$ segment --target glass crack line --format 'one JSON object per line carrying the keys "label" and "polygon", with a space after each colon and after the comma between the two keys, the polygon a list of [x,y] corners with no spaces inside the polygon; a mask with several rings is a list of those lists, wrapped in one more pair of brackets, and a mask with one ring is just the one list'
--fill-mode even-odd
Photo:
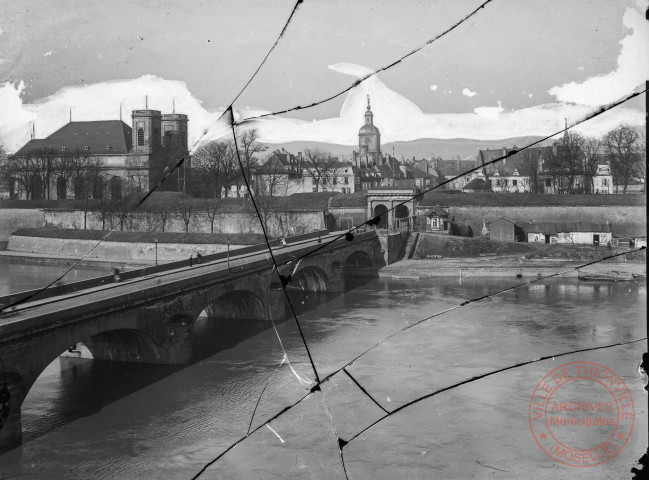
{"label": "glass crack line", "polygon": [[262,429],[265,425],[279,417],[303,401],[313,393],[311,391],[292,404],[287,406],[253,430],[240,438],[212,460],[203,466],[199,472],[190,479],[192,480],[196,480],[212,465],[234,448],[241,443],[251,435]]}
{"label": "glass crack line", "polygon": [[470,169],[437,185],[412,196],[408,199],[395,205],[391,208],[355,226],[299,257],[298,261],[345,237],[349,241],[353,240],[353,232],[365,225],[369,226],[378,223],[378,219],[399,207],[408,203],[412,200],[422,197],[427,193],[436,190],[445,185],[465,175],[481,169],[489,165],[497,163],[509,157],[533,147],[544,141],[569,130],[629,101],[647,92],[646,87],[645,89],[631,94],[605,106],[600,107],[583,118],[564,128],[526,145],[516,150],[512,150],[504,156],[492,160]]}
{"label": "glass crack line", "polygon": [[[46,290],[64,278],[69,273],[73,270],[93,252],[100,244],[104,242],[117,226],[115,225],[88,251],[79,259],[73,263],[71,267],[58,277],[45,286],[30,295],[19,300],[11,304],[6,305],[0,308],[0,314],[2,314],[6,309],[14,307],[30,300]],[[175,165],[172,169],[168,171],[162,179],[131,209],[129,210],[129,214],[135,212],[140,205],[165,181],[168,177],[172,173],[183,164],[185,160],[185,156],[183,156]],[[207,129],[204,132],[194,144],[192,150],[199,143],[207,132]]]}
{"label": "glass crack line", "polygon": [[249,425],[247,430],[246,435],[250,435],[250,430],[255,417],[256,412],[260,403],[264,393],[270,383],[272,379],[279,369],[284,363],[284,362],[288,360],[286,353],[284,353],[282,360],[278,366],[274,370],[272,374],[268,379],[265,384],[258,398],[252,413]]}
{"label": "glass crack line", "polygon": [[286,22],[279,35],[265,56],[260,64],[244,86],[232,101],[230,104],[230,108],[242,94],[253,80],[266,62],[269,57],[273,51],[277,46],[279,42],[285,33],[296,12],[298,8],[303,2],[303,0],[297,0]]}
{"label": "glass crack line", "polygon": [[445,392],[490,376],[520,367],[559,357],[580,353],[627,345],[639,342],[646,341],[648,337],[641,338],[629,341],[606,345],[568,351],[557,354],[545,356],[540,358],[518,363],[476,376],[471,378],[444,388],[427,394],[410,401],[392,411],[386,415],[380,418],[353,436],[347,443],[351,442],[370,429],[382,421],[422,401]]}
{"label": "glass crack line", "polygon": [[[367,353],[380,345],[387,340],[426,321],[454,310],[459,309],[472,302],[494,296],[556,276],[619,256],[647,249],[643,247],[631,252],[624,252],[612,255],[574,267],[565,271],[558,272],[534,279],[528,282],[511,287],[489,295],[470,300],[412,323],[394,332],[358,355],[342,367],[329,374],[316,384],[310,391],[321,390],[320,385],[325,382],[331,380],[335,375],[344,370],[349,375],[345,369]],[[343,449],[345,445],[384,419],[396,413],[413,404],[438,394],[476,380],[507,370],[548,359],[561,356],[629,344],[647,340],[647,336],[640,339],[603,346],[592,347],[551,355],[505,367],[461,382],[418,398],[388,413],[347,441],[339,441],[339,446],[344,465],[344,456]],[[211,462],[208,466],[215,462],[232,448],[263,426],[263,424],[252,432],[239,440]],[[369,393],[350,375],[350,377],[371,400],[377,403]],[[285,408],[279,413],[268,421],[271,421],[292,408],[300,402],[294,404]],[[383,411],[388,412],[380,404],[379,405]],[[309,393],[303,399],[308,397]]]}
{"label": "glass crack line", "polygon": [[323,378],[323,382],[329,380],[338,373],[350,366],[359,359],[388,340],[426,321],[475,302],[504,293],[542,281],[546,279],[565,274],[571,271],[575,270],[619,256],[630,254],[647,249],[645,247],[641,247],[630,252],[623,252],[607,256],[597,260],[576,266],[566,270],[561,271],[535,278],[527,282],[512,286],[485,296],[470,299],[462,303],[419,320],[411,324],[407,325],[387,336],[355,357],[342,367],[336,370]]}
{"label": "glass crack line", "polygon": [[379,73],[388,70],[414,54],[445,36],[454,30],[475,15],[488,4],[493,0],[487,0],[441,33],[430,39],[401,57],[387,65],[374,71],[362,78],[357,79],[352,85],[327,98],[320,100],[306,106],[299,106],[293,107],[283,110],[247,118],[235,123],[241,125],[248,122],[252,122],[265,117],[274,116],[294,111],[308,109],[330,101],[346,93],[366,80]]}
{"label": "glass crack line", "polygon": [[[238,162],[244,181],[244,182],[260,224],[275,271],[276,270],[282,289],[290,307],[291,312],[296,324],[313,370],[316,381],[319,385],[320,381],[317,370],[305,337],[302,328],[287,290],[287,285],[282,281],[283,277],[279,272],[278,264],[274,255],[262,216],[254,197],[249,181],[245,174],[245,170],[241,158],[239,150],[235,124],[232,121],[231,128]],[[231,105],[229,109],[232,118],[233,113]]]}
{"label": "glass crack line", "polygon": [[352,376],[346,368],[343,368],[343,371],[365,395],[369,397],[373,402],[376,405],[382,410],[386,413],[389,413],[386,409],[375,400],[373,396],[369,394],[365,388]]}

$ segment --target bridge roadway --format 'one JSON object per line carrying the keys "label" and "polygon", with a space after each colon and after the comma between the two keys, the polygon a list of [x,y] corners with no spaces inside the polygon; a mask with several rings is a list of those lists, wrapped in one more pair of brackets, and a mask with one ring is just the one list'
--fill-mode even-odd
{"label": "bridge roadway", "polygon": [[[210,318],[249,319],[285,318],[287,310],[286,298],[267,250],[237,255],[235,250],[228,261],[224,259],[171,269],[145,276],[28,301],[0,314],[0,393],[8,391],[10,397],[5,407],[9,417],[0,420],[0,452],[21,444],[20,407],[31,386],[46,366],[70,346],[82,341],[96,359],[151,363],[178,364],[190,362],[193,356],[191,333],[194,322],[204,309]],[[342,292],[351,273],[358,271],[375,275],[379,268],[385,265],[378,237],[374,231],[357,234],[351,242],[344,239],[325,245],[334,235],[303,241],[272,249],[282,274],[288,274],[295,265],[295,260],[319,247],[323,248],[301,260],[288,288],[292,290]],[[281,266],[292,260],[293,264]]]}

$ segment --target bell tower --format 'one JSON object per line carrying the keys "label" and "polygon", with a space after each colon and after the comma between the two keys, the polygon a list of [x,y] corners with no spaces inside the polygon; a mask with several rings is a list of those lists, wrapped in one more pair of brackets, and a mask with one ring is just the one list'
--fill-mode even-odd
{"label": "bell tower", "polygon": [[133,110],[132,115],[132,137],[133,153],[144,154],[149,154],[157,152],[161,146],[161,125],[162,117],[160,111],[147,109],[145,110]]}

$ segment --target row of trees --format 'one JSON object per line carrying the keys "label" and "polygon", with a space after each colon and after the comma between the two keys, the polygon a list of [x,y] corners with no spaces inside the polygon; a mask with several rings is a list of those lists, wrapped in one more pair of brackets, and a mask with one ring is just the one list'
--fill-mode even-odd
{"label": "row of trees", "polygon": [[[543,193],[545,186],[544,180],[549,178],[555,193],[593,193],[595,189],[594,180],[598,172],[598,166],[608,162],[614,185],[616,189],[615,193],[625,193],[633,180],[644,181],[646,173],[646,140],[636,129],[623,125],[611,131],[602,138],[587,138],[575,133],[567,133],[557,144],[557,149],[547,149],[542,160],[542,149],[535,148],[526,150],[518,155],[521,168],[520,174],[529,178],[529,188],[532,193]],[[577,181],[583,178],[585,185]]]}
{"label": "row of trees", "polygon": [[[213,141],[205,144],[197,149],[192,158],[192,168],[198,195],[206,197],[214,197],[229,196],[233,189],[239,194],[245,185],[247,179],[255,196],[269,196],[286,195],[290,181],[296,179],[296,175],[292,173],[283,174],[284,170],[276,155],[282,152],[275,151],[264,157],[260,155],[268,149],[258,142],[257,130],[249,130],[240,135],[235,146],[234,141]],[[328,191],[334,187],[338,163],[328,151],[317,148],[305,149],[295,168],[298,176],[305,176],[311,179],[311,188],[315,191]],[[241,161],[241,166],[237,155],[237,146]],[[260,170],[265,163],[265,168]]]}

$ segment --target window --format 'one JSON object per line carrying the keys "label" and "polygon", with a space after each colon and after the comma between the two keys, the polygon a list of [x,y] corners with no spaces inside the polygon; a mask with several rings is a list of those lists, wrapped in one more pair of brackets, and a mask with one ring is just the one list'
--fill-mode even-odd
{"label": "window", "polygon": [[344,177],[344,184],[349,184],[349,179],[348,177]]}
{"label": "window", "polygon": [[84,146],[84,150],[87,151],[89,150],[89,147],[88,146]]}
{"label": "window", "polygon": [[316,185],[317,183],[317,181],[315,177],[312,177],[312,185]]}
{"label": "window", "polygon": [[121,199],[122,197],[122,179],[119,177],[115,176],[111,178],[110,183],[111,198],[114,199]]}
{"label": "window", "polygon": [[517,186],[517,179],[513,179],[512,181],[512,185],[515,186]]}
{"label": "window", "polygon": [[144,146],[144,129],[142,128],[138,128],[137,133],[137,138],[138,146]]}
{"label": "window", "polygon": [[547,178],[546,180],[545,178],[545,186],[547,187],[551,187],[551,179]]}
{"label": "window", "polygon": [[332,180],[333,185],[336,185],[337,183],[337,177],[333,177],[333,182]]}
{"label": "window", "polygon": [[57,180],[57,195],[58,199],[66,199],[67,197],[67,180],[63,177],[59,177]]}
{"label": "window", "polygon": [[603,179],[602,181],[602,185],[604,186],[608,186],[608,181],[607,179]]}

